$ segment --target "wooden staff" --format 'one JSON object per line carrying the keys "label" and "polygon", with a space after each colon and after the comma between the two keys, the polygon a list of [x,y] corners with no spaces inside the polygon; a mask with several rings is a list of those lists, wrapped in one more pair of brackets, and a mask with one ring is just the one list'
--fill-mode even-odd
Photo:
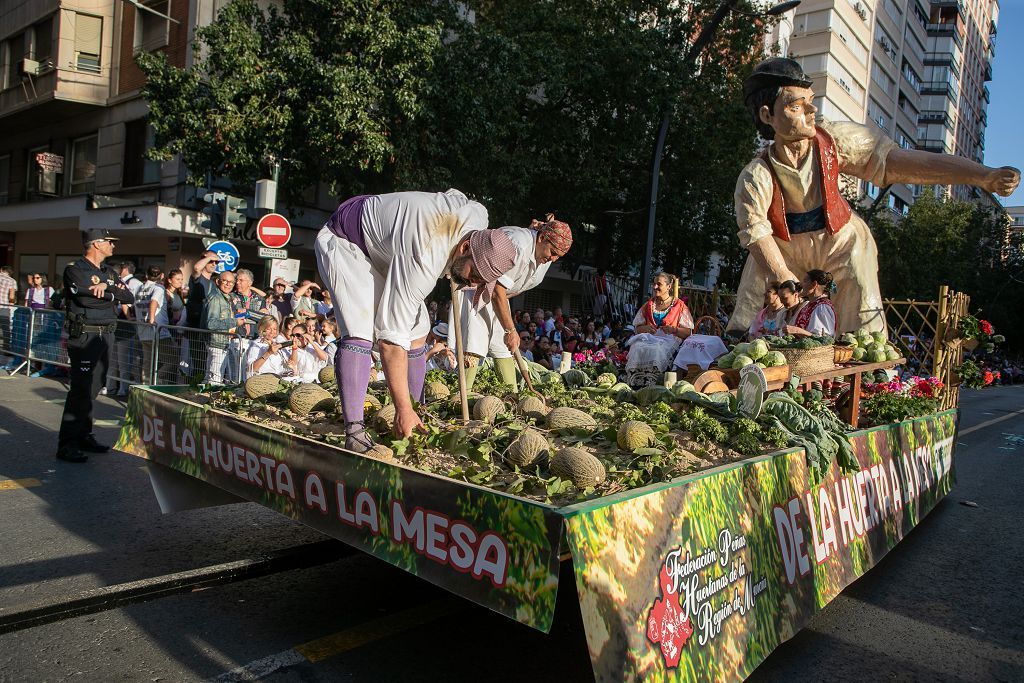
{"label": "wooden staff", "polygon": [[461,323],[462,304],[460,293],[454,281],[450,281],[455,341],[457,361],[457,370],[463,421],[469,422],[468,393],[465,370],[465,354]]}
{"label": "wooden staff", "polygon": [[546,400],[543,394],[542,394],[535,389],[529,374],[529,370],[525,360],[519,350],[515,349],[514,356],[520,371],[529,390],[530,391],[540,398],[540,399],[546,406]]}

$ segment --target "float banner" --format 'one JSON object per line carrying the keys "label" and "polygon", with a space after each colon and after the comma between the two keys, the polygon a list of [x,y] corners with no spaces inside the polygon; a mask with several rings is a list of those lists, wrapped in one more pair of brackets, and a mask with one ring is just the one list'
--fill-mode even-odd
{"label": "float banner", "polygon": [[850,437],[861,471],[841,473],[835,464],[820,485],[810,481],[802,449],[750,459],[662,487],[563,508],[588,643],[597,681],[741,681],[780,644],[795,634],[846,586],[870,569],[935,506],[954,484],[952,461],[958,414],[950,411],[907,422],[853,433]]}
{"label": "float banner", "polygon": [[457,594],[544,632],[550,631],[556,600],[562,519],[552,507],[358,455],[324,443],[256,424],[170,394],[179,388],[131,388],[126,416],[116,448],[195,478],[172,477],[194,488],[191,496],[177,496],[178,500],[203,498],[201,488],[211,493],[210,500],[220,504],[226,498],[195,479],[245,500],[261,504]]}

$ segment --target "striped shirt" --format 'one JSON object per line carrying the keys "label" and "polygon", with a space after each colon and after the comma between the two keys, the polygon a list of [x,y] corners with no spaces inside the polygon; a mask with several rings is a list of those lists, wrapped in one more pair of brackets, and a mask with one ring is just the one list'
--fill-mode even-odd
{"label": "striped shirt", "polygon": [[0,274],[0,305],[10,305],[14,299],[14,293],[17,289],[17,281],[11,277],[5,274]]}

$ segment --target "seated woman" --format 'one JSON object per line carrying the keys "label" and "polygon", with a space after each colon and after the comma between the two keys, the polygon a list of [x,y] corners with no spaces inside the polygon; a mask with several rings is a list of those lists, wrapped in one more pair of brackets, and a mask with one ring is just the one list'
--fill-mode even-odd
{"label": "seated woman", "polygon": [[678,296],[678,279],[673,275],[662,272],[655,275],[652,283],[653,297],[640,308],[633,321],[635,334],[659,332],[682,339],[692,333],[694,324],[692,316],[687,306]]}
{"label": "seated woman", "polygon": [[634,318],[635,334],[628,340],[629,353],[626,365],[627,381],[634,389],[662,382],[662,373],[669,369],[681,341],[693,333],[694,322],[688,307],[678,296],[678,279],[673,275],[662,272],[655,276],[652,283],[653,296],[640,310]]}
{"label": "seated woman", "polygon": [[280,374],[282,369],[279,353],[281,349],[281,340],[278,339],[279,327],[277,320],[271,316],[264,316],[257,325],[258,338],[252,341],[249,346],[245,362],[245,377],[257,374]]}
{"label": "seated woman", "polygon": [[775,326],[779,334],[784,334],[785,327],[790,324],[795,324],[795,320],[806,304],[801,295],[801,284],[793,280],[788,280],[779,284],[777,290],[780,301],[783,307],[777,314]]}
{"label": "seated woman", "polygon": [[829,296],[836,288],[831,273],[816,269],[809,271],[801,284],[803,298],[808,302],[790,322],[787,315],[787,323],[783,329],[783,333],[798,336],[829,335],[835,337],[838,327],[837,315]]}
{"label": "seated woman", "polygon": [[764,306],[755,318],[748,331],[748,339],[753,340],[766,335],[775,335],[780,333],[779,321],[780,313],[785,307],[779,296],[779,283],[773,282],[766,288],[764,296]]}

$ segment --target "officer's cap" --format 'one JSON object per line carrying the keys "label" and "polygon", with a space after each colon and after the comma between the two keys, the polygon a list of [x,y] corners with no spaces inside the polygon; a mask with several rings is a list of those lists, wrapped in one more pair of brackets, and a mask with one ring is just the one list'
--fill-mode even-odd
{"label": "officer's cap", "polygon": [[109,229],[90,229],[82,233],[83,237],[83,245],[87,246],[93,242],[101,240],[116,240],[120,239],[113,234]]}
{"label": "officer's cap", "polygon": [[756,66],[751,74],[744,82],[743,90],[745,100],[750,98],[755,92],[768,87],[778,87],[789,86],[810,87],[812,81],[802,70],[799,64],[795,60],[779,57],[763,61]]}

